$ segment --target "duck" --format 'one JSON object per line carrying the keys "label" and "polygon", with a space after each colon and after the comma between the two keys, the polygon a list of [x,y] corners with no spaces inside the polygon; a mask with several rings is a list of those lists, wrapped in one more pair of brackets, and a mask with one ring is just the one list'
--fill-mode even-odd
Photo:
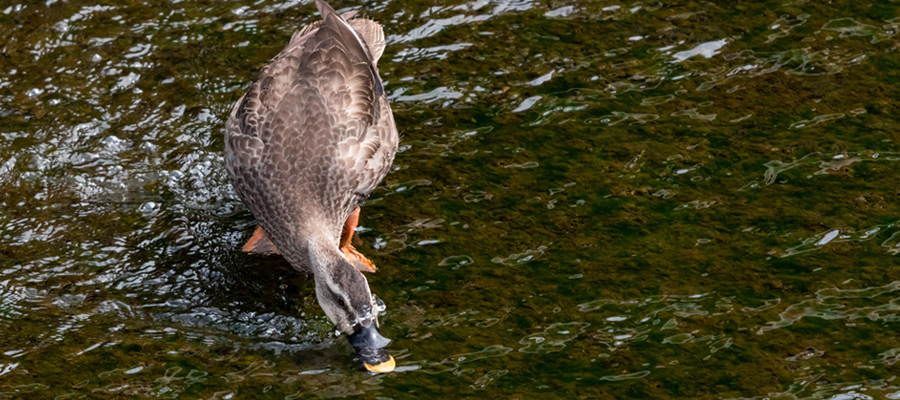
{"label": "duck", "polygon": [[224,157],[226,171],[235,192],[259,223],[242,251],[260,254],[281,254],[294,269],[312,275],[319,305],[338,331],[346,336],[367,370],[378,373],[391,372],[396,364],[387,347],[391,341],[380,334],[377,307],[364,272],[375,272],[375,265],[351,245],[351,239],[359,220],[360,206],[389,172],[398,148],[399,136],[377,64],[385,48],[384,30],[377,21],[357,17],[355,11],[339,14],[323,0],[314,0],[322,19],[304,27],[293,35],[285,48],[263,67],[247,91],[234,105],[225,125]]}

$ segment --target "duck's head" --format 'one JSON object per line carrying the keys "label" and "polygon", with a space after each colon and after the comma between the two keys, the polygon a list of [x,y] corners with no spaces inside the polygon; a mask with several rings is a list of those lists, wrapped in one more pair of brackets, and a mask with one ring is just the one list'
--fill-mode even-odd
{"label": "duck's head", "polygon": [[315,257],[314,262],[319,263],[318,270],[315,274],[316,292],[319,304],[338,330],[346,335],[350,343],[364,363],[367,370],[384,373],[394,370],[395,361],[386,348],[391,341],[380,334],[378,330],[377,308],[366,278],[341,255],[335,256]]}

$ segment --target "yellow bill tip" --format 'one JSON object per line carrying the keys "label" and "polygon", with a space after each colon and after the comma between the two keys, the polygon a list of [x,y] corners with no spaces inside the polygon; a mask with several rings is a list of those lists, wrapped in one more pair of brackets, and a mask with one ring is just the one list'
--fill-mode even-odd
{"label": "yellow bill tip", "polygon": [[371,365],[364,363],[365,368],[369,371],[379,373],[389,373],[395,369],[395,362],[394,357],[390,356],[389,360],[377,365]]}

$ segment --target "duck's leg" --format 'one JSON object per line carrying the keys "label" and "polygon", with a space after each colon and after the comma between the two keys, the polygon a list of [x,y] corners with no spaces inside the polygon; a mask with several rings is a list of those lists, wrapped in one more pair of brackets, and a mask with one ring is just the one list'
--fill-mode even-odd
{"label": "duck's leg", "polygon": [[340,249],[348,260],[359,270],[365,272],[375,272],[376,268],[374,264],[363,255],[356,250],[350,243],[359,219],[360,209],[358,206],[350,215],[346,221],[344,227],[344,231],[340,243]]}
{"label": "duck's leg", "polygon": [[269,255],[272,254],[280,254],[275,246],[268,237],[264,230],[259,226],[257,226],[252,236],[245,244],[242,248],[242,251],[250,253]]}

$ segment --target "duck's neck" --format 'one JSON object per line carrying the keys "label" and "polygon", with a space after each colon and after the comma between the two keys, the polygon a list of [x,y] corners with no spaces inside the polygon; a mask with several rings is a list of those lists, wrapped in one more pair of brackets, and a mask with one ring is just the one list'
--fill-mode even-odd
{"label": "duck's neck", "polygon": [[309,267],[312,273],[318,275],[327,272],[340,262],[343,256],[339,250],[339,244],[336,238],[330,238],[323,235],[311,236],[307,243],[308,258],[309,262]]}

